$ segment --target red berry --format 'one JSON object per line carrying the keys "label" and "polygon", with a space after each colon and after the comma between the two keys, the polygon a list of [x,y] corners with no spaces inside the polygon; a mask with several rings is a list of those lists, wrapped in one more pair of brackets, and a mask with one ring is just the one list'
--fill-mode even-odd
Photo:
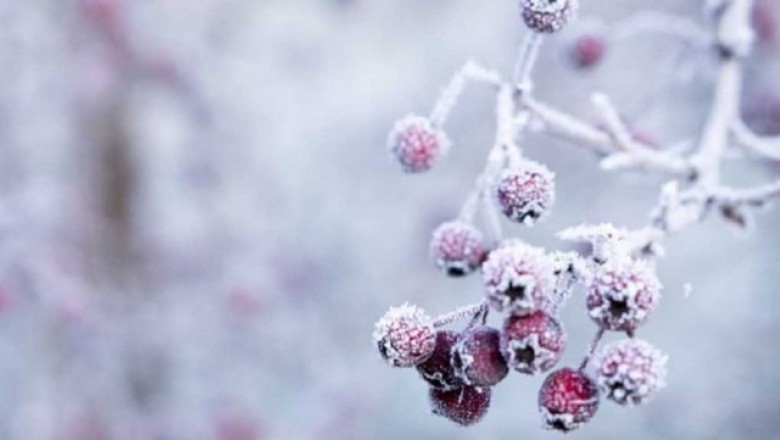
{"label": "red berry", "polygon": [[602,36],[595,34],[583,34],[575,40],[572,50],[572,54],[573,60],[576,66],[582,69],[589,69],[593,67],[601,61],[604,55],[606,49],[606,45]]}
{"label": "red berry", "polygon": [[462,276],[470,273],[479,267],[485,258],[486,251],[481,232],[467,222],[457,220],[441,224],[433,233],[429,249],[431,257],[438,268],[451,276]]}
{"label": "red berry", "polygon": [[543,423],[546,428],[567,432],[575,429],[592,418],[599,407],[599,398],[598,389],[594,381],[582,372],[571,368],[563,368],[552,373],[545,379],[539,394],[539,407],[543,417]]}
{"label": "red berry", "polygon": [[656,391],[665,386],[666,369],[667,357],[649,343],[635,339],[626,339],[612,344],[605,347],[595,360],[596,368],[596,380],[601,390],[610,399],[622,405],[638,405],[650,399]]}
{"label": "red berry", "polygon": [[459,337],[458,332],[443,330],[436,333],[435,346],[433,353],[427,360],[417,365],[417,370],[425,381],[435,388],[450,390],[464,386],[463,381],[456,375],[456,371],[453,365],[451,356],[453,347],[456,343]]}
{"label": "red berry", "polygon": [[578,8],[578,0],[521,0],[522,13],[522,17],[528,27],[537,32],[544,33],[553,33],[558,31],[566,24],[573,19]]}
{"label": "red berry", "polygon": [[555,189],[554,174],[544,166],[538,163],[530,161],[525,161],[504,171],[500,176],[495,188],[496,199],[501,210],[510,220],[531,226],[548,214],[554,202],[554,193]]}
{"label": "red berry", "polygon": [[389,365],[396,367],[409,367],[417,364],[425,360],[433,353],[435,345],[435,332],[432,319],[424,313],[422,309],[408,304],[391,309],[376,323],[374,334],[374,340],[382,356]]}
{"label": "red berry", "polygon": [[447,418],[461,425],[466,426],[472,425],[480,421],[487,412],[490,404],[491,394],[490,388],[483,388],[466,386],[452,390],[443,390],[431,388],[429,394],[433,413]]}
{"label": "red berry", "polygon": [[497,249],[490,253],[482,268],[483,282],[488,300],[491,306],[498,311],[508,311],[513,314],[518,315],[527,314],[539,309],[546,303],[555,286],[554,269],[551,262],[542,250],[516,241],[512,241],[502,245]]}
{"label": "red berry", "polygon": [[455,368],[456,373],[466,384],[476,386],[493,386],[505,378],[508,373],[508,366],[501,353],[500,346],[500,331],[488,326],[481,326],[469,330],[462,335],[452,351],[452,363]]}
{"label": "red berry", "polygon": [[410,115],[397,121],[388,139],[388,145],[391,152],[396,158],[406,172],[413,173],[425,171],[431,168],[440,157],[446,154],[450,147],[450,142],[445,133],[433,125],[429,119],[414,115]]}
{"label": "red berry", "polygon": [[637,261],[621,260],[607,262],[596,274],[588,290],[586,302],[590,317],[598,324],[606,329],[618,331],[633,331],[643,323],[659,303],[661,285],[656,276],[646,265]]}
{"label": "red berry", "polygon": [[529,315],[509,317],[505,323],[500,343],[501,351],[509,366],[519,372],[526,374],[535,374],[549,370],[558,362],[566,346],[566,334],[560,322],[542,310]]}

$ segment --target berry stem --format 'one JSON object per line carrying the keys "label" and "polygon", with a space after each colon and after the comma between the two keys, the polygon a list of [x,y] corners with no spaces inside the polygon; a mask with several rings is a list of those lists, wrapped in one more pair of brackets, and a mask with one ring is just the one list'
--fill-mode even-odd
{"label": "berry stem", "polygon": [[480,316],[488,306],[485,300],[476,303],[460,307],[454,311],[441,315],[434,320],[434,327],[439,328],[447,325],[458,320],[470,317],[474,319]]}
{"label": "berry stem", "polygon": [[532,85],[531,74],[536,63],[541,45],[543,41],[543,36],[539,33],[530,31],[523,41],[520,49],[520,53],[514,69],[513,81],[516,89],[522,92],[530,92]]}
{"label": "berry stem", "polygon": [[582,371],[585,369],[592,358],[606,330],[600,326],[594,338],[590,344],[587,352],[579,367],[579,370]]}

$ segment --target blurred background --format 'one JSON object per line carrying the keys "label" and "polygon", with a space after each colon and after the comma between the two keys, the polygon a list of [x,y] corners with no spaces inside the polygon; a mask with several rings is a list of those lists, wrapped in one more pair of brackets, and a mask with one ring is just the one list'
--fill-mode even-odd
{"label": "blurred background", "polygon": [[[413,371],[386,368],[371,341],[374,321],[389,307],[410,300],[436,315],[482,298],[478,277],[446,280],[427,259],[428,238],[435,225],[456,215],[494,139],[494,94],[480,85],[467,89],[447,128],[455,144],[448,159],[427,175],[405,176],[387,153],[384,140],[395,119],[410,112],[427,113],[450,76],[469,58],[508,73],[524,32],[515,1],[417,0],[0,0],[0,439],[65,440],[134,439],[383,439],[559,438],[541,429],[535,398],[542,379],[513,374],[494,390],[492,408],[482,423],[466,430],[430,414],[426,386]],[[751,233],[738,232],[716,219],[672,238],[659,270],[666,289],[661,307],[639,334],[670,354],[669,387],[648,405],[629,410],[605,402],[592,422],[570,437],[585,439],[768,439],[780,436],[780,345],[774,341],[780,329],[780,209],[760,214]],[[588,99],[593,90],[607,91],[632,126],[661,145],[692,139],[699,134],[712,96],[713,55],[687,50],[674,40],[642,35],[609,46],[603,63],[588,72],[574,68],[570,46],[579,33],[605,30],[641,9],[679,14],[704,23],[700,0],[583,0],[580,22],[546,42],[535,75],[538,97],[584,119],[596,121]],[[610,221],[625,227],[645,226],[664,178],[639,172],[610,174],[599,171],[597,157],[576,146],[540,133],[524,138],[525,154],[558,172],[557,206],[550,219],[533,229],[506,225],[509,234],[552,249],[565,249],[553,234],[578,223]],[[743,110],[750,126],[765,134],[780,134],[780,96],[777,25],[780,5],[769,0],[755,17],[762,37],[750,64]],[[562,317],[570,334],[565,364],[577,363],[596,329],[585,314],[582,295],[575,295]],[[779,165],[730,159],[727,180],[734,185],[758,184],[780,173]]]}

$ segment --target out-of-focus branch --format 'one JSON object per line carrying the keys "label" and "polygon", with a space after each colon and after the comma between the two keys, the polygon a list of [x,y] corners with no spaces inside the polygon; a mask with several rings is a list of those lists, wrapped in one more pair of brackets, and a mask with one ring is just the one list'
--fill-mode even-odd
{"label": "out-of-focus branch", "polygon": [[731,131],[737,144],[760,157],[776,161],[780,161],[780,137],[762,137],[756,134],[748,127],[744,123],[741,119],[736,119],[731,127]]}

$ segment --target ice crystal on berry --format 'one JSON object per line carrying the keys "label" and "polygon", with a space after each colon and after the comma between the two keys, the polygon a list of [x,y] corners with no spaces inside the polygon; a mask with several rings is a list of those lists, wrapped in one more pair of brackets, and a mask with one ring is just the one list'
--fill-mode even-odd
{"label": "ice crystal on berry", "polygon": [[553,33],[558,31],[565,25],[575,17],[578,7],[578,0],[522,0],[521,4],[522,12],[522,17],[528,27],[537,32],[544,33]]}
{"label": "ice crystal on berry", "polygon": [[527,316],[512,316],[506,320],[501,337],[501,351],[509,366],[519,372],[526,374],[537,374],[551,369],[559,360],[566,346],[566,334],[564,328],[558,320],[541,310]]}
{"label": "ice crystal on berry", "polygon": [[376,323],[373,337],[381,355],[392,367],[409,367],[417,364],[425,360],[433,353],[435,345],[435,333],[432,319],[421,309],[413,305],[405,304],[399,307],[392,308]]}
{"label": "ice crystal on berry", "polygon": [[599,405],[599,393],[595,382],[583,372],[569,368],[563,368],[552,373],[545,379],[539,394],[539,407],[543,417],[543,423],[546,428],[566,432],[576,429],[591,419],[595,414]]}
{"label": "ice crystal on berry", "polygon": [[450,147],[450,142],[446,134],[427,118],[415,115],[409,115],[397,121],[388,138],[388,146],[391,152],[406,172],[413,173],[425,171],[431,168],[438,159],[447,153]]}
{"label": "ice crystal on berry", "polygon": [[487,412],[489,408],[491,397],[491,389],[478,387],[467,386],[453,390],[444,390],[433,388],[430,389],[429,394],[433,413],[447,418],[463,426],[473,425],[481,420]]}
{"label": "ice crystal on berry", "polygon": [[452,349],[459,337],[458,332],[443,330],[436,333],[435,348],[433,352],[429,358],[423,362],[417,365],[417,369],[423,379],[432,387],[447,390],[458,388],[464,385],[463,381],[458,377],[452,362]]}
{"label": "ice crystal on berry", "polygon": [[588,284],[592,276],[590,268],[576,252],[555,252],[550,255],[555,283],[552,293],[549,298],[545,309],[553,315],[557,314],[558,310],[565,305],[577,284]]}
{"label": "ice crystal on berry", "polygon": [[589,288],[586,301],[590,317],[603,328],[619,331],[633,331],[644,322],[659,302],[661,285],[655,273],[645,264],[641,262],[627,259],[611,261],[598,269]]}
{"label": "ice crystal on berry", "polygon": [[544,166],[536,162],[524,160],[502,172],[496,184],[495,193],[498,204],[502,211],[510,220],[531,226],[548,214],[554,202],[554,195],[555,187],[554,174]]}
{"label": "ice crystal on berry", "polygon": [[600,389],[610,399],[622,405],[638,405],[650,399],[656,391],[665,386],[667,357],[649,343],[636,339],[626,339],[606,346],[595,360],[596,368],[596,380]]}
{"label": "ice crystal on berry", "polygon": [[468,385],[483,386],[492,386],[504,379],[508,373],[508,367],[500,349],[500,332],[492,327],[480,326],[465,332],[452,350],[452,362],[459,377]]}
{"label": "ice crystal on berry", "polygon": [[487,254],[483,240],[482,233],[471,224],[460,220],[442,223],[433,233],[429,248],[431,257],[438,268],[451,276],[462,276],[470,273],[479,267]]}
{"label": "ice crystal on berry", "polygon": [[542,250],[522,243],[518,241],[509,241],[490,253],[482,268],[483,282],[490,305],[498,311],[507,311],[518,315],[530,313],[545,305],[554,287],[555,282],[551,262]]}

